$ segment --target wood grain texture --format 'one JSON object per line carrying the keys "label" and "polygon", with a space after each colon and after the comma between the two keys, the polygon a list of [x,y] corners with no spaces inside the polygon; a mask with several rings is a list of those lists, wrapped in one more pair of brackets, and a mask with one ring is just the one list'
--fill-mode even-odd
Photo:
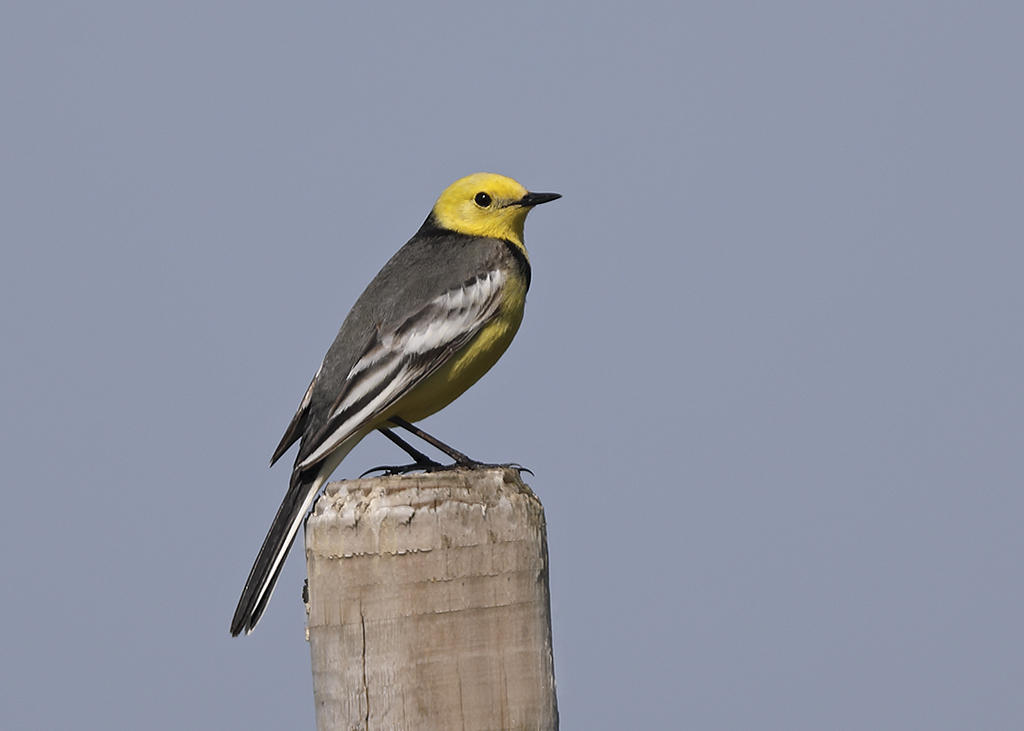
{"label": "wood grain texture", "polygon": [[515,470],[498,468],[386,477],[331,483],[317,503],[305,529],[309,588],[308,617],[318,728],[322,731],[365,729],[556,729],[558,724],[551,646],[546,537],[543,507]]}

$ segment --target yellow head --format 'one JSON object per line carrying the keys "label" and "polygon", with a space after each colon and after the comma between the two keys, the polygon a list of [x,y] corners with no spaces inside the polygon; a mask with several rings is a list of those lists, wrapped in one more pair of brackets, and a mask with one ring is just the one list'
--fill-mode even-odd
{"label": "yellow head", "polygon": [[456,180],[440,195],[432,211],[435,221],[440,227],[464,234],[510,240],[522,247],[524,222],[528,213],[533,206],[559,198],[560,194],[546,193],[531,193],[519,183],[511,178],[491,173],[478,173]]}

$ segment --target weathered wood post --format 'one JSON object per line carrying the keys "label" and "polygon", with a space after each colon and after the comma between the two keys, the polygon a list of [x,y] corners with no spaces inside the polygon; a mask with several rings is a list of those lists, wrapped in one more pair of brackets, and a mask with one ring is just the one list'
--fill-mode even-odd
{"label": "weathered wood post", "polygon": [[558,729],[551,640],[546,531],[542,505],[513,469],[493,468],[371,478],[329,484],[306,524],[308,635],[311,647],[317,722],[319,731],[359,729]]}

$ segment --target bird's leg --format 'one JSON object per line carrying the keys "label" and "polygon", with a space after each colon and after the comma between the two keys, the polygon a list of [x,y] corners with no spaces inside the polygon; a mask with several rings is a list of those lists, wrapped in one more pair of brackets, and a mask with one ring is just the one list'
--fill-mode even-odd
{"label": "bird's leg", "polygon": [[432,460],[426,455],[415,448],[388,428],[383,427],[379,427],[379,431],[386,437],[413,458],[416,464],[428,466],[440,466],[439,463]]}
{"label": "bird's leg", "polygon": [[455,460],[455,466],[474,469],[485,468],[510,468],[533,475],[532,471],[516,463],[500,464],[485,463],[474,460],[400,417],[395,416],[390,419],[392,423],[406,430],[430,444]]}
{"label": "bird's leg", "polygon": [[390,420],[392,423],[408,431],[446,454],[454,460],[457,465],[469,467],[482,465],[482,463],[472,459],[463,453],[449,446],[435,437],[426,432],[400,417],[394,416]]}
{"label": "bird's leg", "polygon": [[360,477],[380,470],[389,475],[404,474],[417,470],[431,471],[443,468],[441,464],[431,459],[397,435],[390,429],[383,427],[378,427],[380,432],[414,459],[414,463],[407,465],[383,465],[372,468],[363,473]]}
{"label": "bird's leg", "polygon": [[[518,464],[492,464],[476,461],[398,416],[390,418],[391,423],[408,431],[449,456],[456,462],[454,466],[474,469],[498,467],[515,469],[533,474],[531,470]],[[416,460],[414,464],[399,466],[379,466],[364,472],[362,476],[381,469],[388,475],[403,474],[417,470],[428,472],[450,469],[434,461],[399,437],[386,427],[379,427],[378,430],[394,443]]]}

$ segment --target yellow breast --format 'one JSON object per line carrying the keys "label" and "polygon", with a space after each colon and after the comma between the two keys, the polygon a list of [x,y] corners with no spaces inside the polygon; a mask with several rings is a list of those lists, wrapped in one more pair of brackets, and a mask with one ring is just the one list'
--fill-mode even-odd
{"label": "yellow breast", "polygon": [[511,276],[503,288],[501,303],[496,316],[466,345],[452,356],[448,362],[398,402],[387,416],[396,415],[410,422],[415,422],[445,407],[481,378],[495,363],[511,343],[522,321],[527,287],[520,276]]}

